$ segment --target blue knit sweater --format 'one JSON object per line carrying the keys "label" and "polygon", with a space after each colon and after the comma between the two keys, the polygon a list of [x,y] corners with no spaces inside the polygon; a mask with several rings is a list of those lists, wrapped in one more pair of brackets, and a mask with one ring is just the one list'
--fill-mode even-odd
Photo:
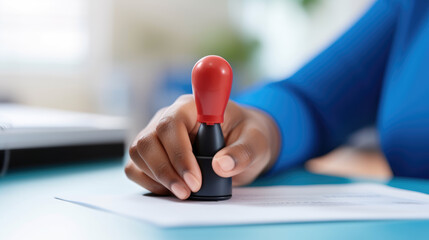
{"label": "blue knit sweater", "polygon": [[271,172],[281,171],[316,156],[326,153],[344,142],[351,133],[367,125],[375,124],[378,130],[382,149],[395,175],[402,176],[429,178],[429,0],[378,0],[361,19],[333,44],[289,78],[251,90],[240,97],[237,102],[258,108],[271,115],[278,125],[281,133],[281,149],[279,157]]}

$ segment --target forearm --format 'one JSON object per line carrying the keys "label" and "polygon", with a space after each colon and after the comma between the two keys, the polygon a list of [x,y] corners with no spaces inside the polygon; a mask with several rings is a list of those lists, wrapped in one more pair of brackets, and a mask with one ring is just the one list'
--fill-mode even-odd
{"label": "forearm", "polygon": [[345,142],[349,134],[366,125],[375,123],[384,75],[397,20],[397,7],[394,1],[377,1],[367,13],[348,31],[329,47],[288,79],[270,84],[245,94],[237,99],[240,103],[258,108],[271,116],[276,123],[280,134],[280,151],[278,159],[272,168],[272,172],[298,164],[310,158],[323,154]]}

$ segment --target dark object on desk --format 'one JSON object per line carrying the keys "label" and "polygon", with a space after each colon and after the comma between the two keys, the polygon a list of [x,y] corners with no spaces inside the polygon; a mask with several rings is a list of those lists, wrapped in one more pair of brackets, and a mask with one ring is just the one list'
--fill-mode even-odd
{"label": "dark object on desk", "polygon": [[25,106],[13,104],[0,104],[0,176],[5,174],[8,169],[74,163],[104,159],[122,157],[125,151],[126,123],[125,119],[118,117],[39,108]]}
{"label": "dark object on desk", "polygon": [[226,145],[220,124],[224,121],[224,113],[229,97],[231,89],[233,76],[231,67],[226,60],[218,56],[206,56],[198,61],[195,65],[192,71],[192,80],[193,92],[198,115],[196,120],[201,123],[198,132],[194,141],[193,151],[201,170],[202,178],[202,185],[199,191],[191,194],[190,199],[195,200],[215,201],[220,200],[225,200],[231,198],[232,192],[232,179],[218,176],[214,171],[212,167],[213,156]]}
{"label": "dark object on desk", "polygon": [[[119,159],[124,155],[125,145],[122,141],[115,143],[96,144],[88,145],[65,146],[55,147],[32,148],[24,149],[16,149],[8,150],[9,154],[4,150],[0,150],[0,166],[5,166],[5,161],[9,161],[8,166],[9,171],[22,168],[27,168],[45,166],[61,165],[63,164],[80,163],[90,161],[105,161],[106,158],[112,158]],[[5,160],[7,156],[8,160]]]}

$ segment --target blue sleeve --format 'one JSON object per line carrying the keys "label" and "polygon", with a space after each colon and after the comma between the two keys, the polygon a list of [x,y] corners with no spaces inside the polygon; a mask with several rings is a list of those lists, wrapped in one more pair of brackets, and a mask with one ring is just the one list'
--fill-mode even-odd
{"label": "blue sleeve", "polygon": [[278,159],[269,174],[301,163],[311,158],[324,154],[344,142],[349,134],[358,129],[375,121],[383,78],[396,25],[397,9],[392,1],[376,1],[364,16],[348,31],[329,47],[291,77],[283,81],[271,83],[262,87],[254,89],[236,99],[241,104],[255,107],[271,115],[277,124],[281,134],[281,149]]}

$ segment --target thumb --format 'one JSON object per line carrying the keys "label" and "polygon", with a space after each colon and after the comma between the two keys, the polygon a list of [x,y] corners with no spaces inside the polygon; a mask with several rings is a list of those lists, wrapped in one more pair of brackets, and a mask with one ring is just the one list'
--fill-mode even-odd
{"label": "thumb", "polygon": [[214,170],[219,176],[224,177],[230,177],[241,173],[242,172],[255,161],[256,157],[255,148],[252,147],[252,140],[247,141],[243,138],[238,141],[226,147],[221,150],[215,155],[213,159],[212,166]]}

